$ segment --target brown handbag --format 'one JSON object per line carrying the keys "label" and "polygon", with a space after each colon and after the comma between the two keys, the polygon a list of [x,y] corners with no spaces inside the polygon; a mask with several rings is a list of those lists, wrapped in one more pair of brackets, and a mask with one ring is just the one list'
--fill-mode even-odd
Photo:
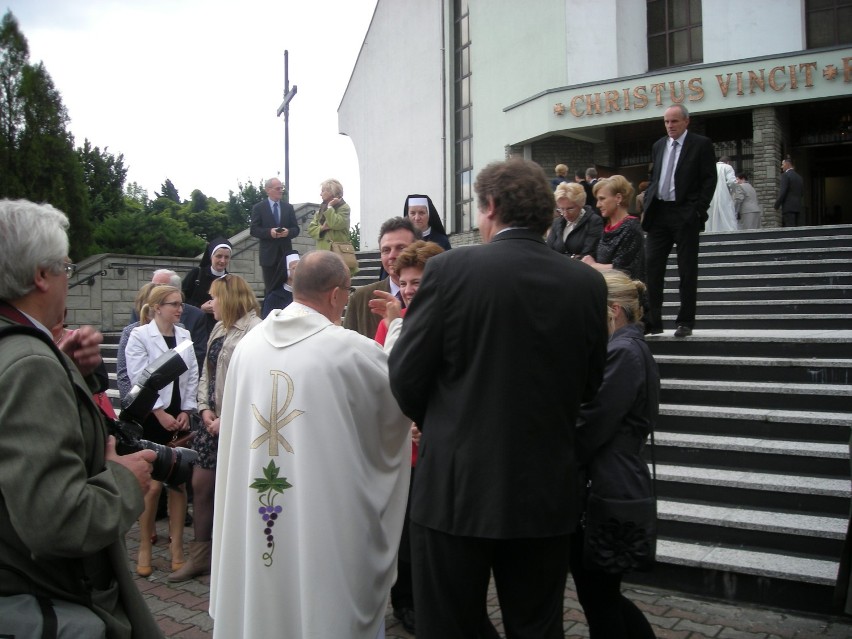
{"label": "brown handbag", "polygon": [[330,248],[331,252],[337,253],[343,260],[346,266],[352,271],[357,271],[358,265],[356,254],[354,247],[350,242],[330,242]]}
{"label": "brown handbag", "polygon": [[193,440],[195,435],[195,431],[177,431],[167,445],[172,448],[183,447],[188,447]]}

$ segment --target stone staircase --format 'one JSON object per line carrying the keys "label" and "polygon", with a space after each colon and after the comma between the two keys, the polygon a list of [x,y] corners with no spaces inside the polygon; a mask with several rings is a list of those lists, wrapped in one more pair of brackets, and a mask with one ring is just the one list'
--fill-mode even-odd
{"label": "stone staircase", "polygon": [[[691,593],[817,612],[828,612],[850,507],[849,429],[852,424],[852,227],[838,226],[705,234],[701,238],[698,309],[694,336],[676,340],[670,332],[647,338],[661,371],[661,413],[656,436],[656,451],[659,528],[658,565],[652,573],[629,575],[628,581],[655,585]],[[675,259],[669,261],[663,315],[667,326],[673,328],[677,306]]]}
{"label": "stone staircase", "polygon": [[[652,572],[631,574],[626,581],[733,601],[747,601],[812,612],[828,613],[850,506],[849,436],[852,425],[852,226],[836,226],[703,234],[701,240],[697,328],[692,338],[676,339],[672,335],[677,307],[676,272],[673,257],[667,271],[664,316],[667,332],[647,338],[661,371],[661,413],[656,436],[656,453],[659,524],[658,565]],[[377,251],[359,253],[359,272],[352,282],[357,287],[377,280],[380,263]],[[103,349],[114,384],[114,361],[117,336],[107,336]],[[117,390],[109,391],[117,406]]]}

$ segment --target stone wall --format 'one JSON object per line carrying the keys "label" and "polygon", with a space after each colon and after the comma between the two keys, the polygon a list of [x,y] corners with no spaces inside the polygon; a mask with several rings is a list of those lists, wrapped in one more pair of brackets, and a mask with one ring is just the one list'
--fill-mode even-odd
{"label": "stone wall", "polygon": [[[174,270],[182,277],[200,262],[201,255],[191,258],[160,256],[144,256],[117,254],[97,254],[78,262],[78,271],[69,283],[67,303],[68,312],[67,321],[71,329],[83,325],[90,325],[104,332],[120,331],[128,324],[134,299],[139,288],[150,280],[154,271],[163,268]],[[258,240],[249,234],[249,228],[229,239],[234,246],[229,271],[245,278],[252,286],[259,299],[263,296],[263,283],[261,270],[258,263]],[[302,254],[315,248],[315,242],[306,234],[306,227],[318,207],[314,204],[302,204],[295,209],[301,230],[300,235],[293,240],[293,248]]]}

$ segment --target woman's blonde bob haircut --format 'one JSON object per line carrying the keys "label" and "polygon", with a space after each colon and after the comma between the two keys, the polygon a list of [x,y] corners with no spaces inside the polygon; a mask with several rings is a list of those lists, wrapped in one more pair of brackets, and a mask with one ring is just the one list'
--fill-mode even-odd
{"label": "woman's blonde bob haircut", "polygon": [[565,198],[581,209],[585,206],[586,200],[586,192],[582,185],[572,182],[563,182],[556,187],[554,195],[556,201]]}

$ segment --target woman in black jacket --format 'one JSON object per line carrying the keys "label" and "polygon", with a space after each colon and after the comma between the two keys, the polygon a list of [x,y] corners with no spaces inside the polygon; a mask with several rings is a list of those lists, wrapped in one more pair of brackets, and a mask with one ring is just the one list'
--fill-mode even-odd
{"label": "woman in black jacket", "polygon": [[570,257],[581,258],[588,255],[595,256],[603,231],[603,219],[590,207],[585,205],[586,193],[581,184],[564,182],[558,185],[554,193],[557,207],[555,211],[558,215],[554,220],[546,240],[547,245],[554,250]]}
{"label": "woman in black jacket", "polygon": [[[633,280],[623,272],[612,270],[603,273],[607,283],[610,338],[603,382],[595,399],[582,406],[577,423],[576,440],[577,454],[589,486],[589,492],[599,497],[615,499],[642,499],[654,496],[650,471],[640,452],[655,425],[658,413],[660,384],[657,366],[643,337],[642,308],[639,299],[645,288],[641,281]],[[590,566],[584,562],[584,544],[586,532],[581,525],[572,537],[569,560],[578,596],[588,622],[591,639],[653,639],[654,634],[648,621],[635,605],[621,594],[622,573]]]}

